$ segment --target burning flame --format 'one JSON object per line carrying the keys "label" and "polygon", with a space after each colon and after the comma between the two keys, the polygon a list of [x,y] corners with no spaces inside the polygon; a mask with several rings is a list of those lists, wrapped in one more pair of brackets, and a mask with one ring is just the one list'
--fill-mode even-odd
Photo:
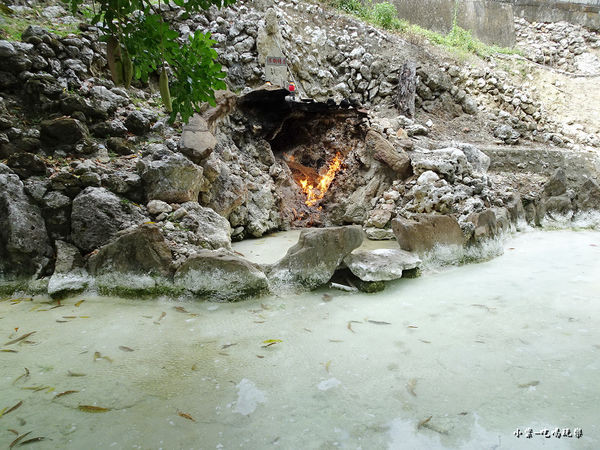
{"label": "burning flame", "polygon": [[317,185],[309,184],[308,178],[305,178],[299,181],[301,187],[307,198],[305,202],[307,206],[314,206],[318,201],[322,199],[329,188],[337,172],[340,170],[342,162],[342,158],[340,153],[336,153],[335,157],[330,162],[326,173],[320,176]]}

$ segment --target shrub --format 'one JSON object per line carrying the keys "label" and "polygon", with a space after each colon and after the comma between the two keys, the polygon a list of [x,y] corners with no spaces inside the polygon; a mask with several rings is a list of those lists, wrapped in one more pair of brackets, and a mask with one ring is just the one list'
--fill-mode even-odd
{"label": "shrub", "polygon": [[386,29],[397,28],[396,24],[398,23],[398,13],[396,7],[392,4],[386,1],[387,2],[377,3],[372,6],[371,13],[371,17],[374,23]]}

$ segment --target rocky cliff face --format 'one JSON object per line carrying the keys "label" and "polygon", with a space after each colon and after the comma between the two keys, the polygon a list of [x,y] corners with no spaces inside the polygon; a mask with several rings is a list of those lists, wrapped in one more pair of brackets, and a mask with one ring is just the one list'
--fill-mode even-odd
{"label": "rocky cliff face", "polygon": [[[193,284],[184,273],[214,264],[231,269],[231,280],[247,279],[248,287],[235,292],[264,292],[267,274],[231,254],[231,240],[252,237],[295,226],[363,225],[372,239],[394,238],[392,226],[395,220],[412,220],[422,214],[451,215],[468,243],[495,236],[520,218],[539,224],[548,214],[570,218],[600,207],[595,164],[577,159],[578,169],[559,180],[565,188],[558,192],[541,188],[560,163],[552,164],[543,176],[517,172],[529,158],[525,153],[516,162],[493,151],[492,173],[489,157],[476,146],[491,143],[506,145],[539,142],[576,147],[577,141],[563,135],[530,90],[493,66],[462,67],[433,53],[431,49],[312,4],[291,2],[241,4],[185,18],[179,9],[164,8],[164,16],[185,34],[200,29],[213,33],[231,90],[217,93],[217,106],[204,108],[186,126],[170,125],[158,107],[158,95],[152,84],[123,89],[108,81],[104,46],[96,29],[82,24],[81,33],[60,37],[35,26],[23,31],[21,42],[0,40],[0,274],[6,279],[22,276],[51,277],[52,294],[81,289],[90,284],[88,272],[100,279],[97,286],[105,291],[120,286],[132,293],[178,291]],[[289,59],[289,78],[297,83],[299,92],[295,102],[286,97],[289,92],[276,86],[266,87],[262,60],[276,50]],[[415,65],[415,118],[398,113],[398,94],[407,60]],[[301,189],[302,180],[317,182],[335,159],[339,160],[329,183],[311,203]],[[142,274],[134,268],[156,260],[160,270]],[[194,284],[193,292],[214,292],[214,286]],[[111,271],[122,272],[131,278],[115,279]],[[597,143],[589,134],[580,140],[589,145]],[[149,253],[132,251],[137,246],[146,246]],[[120,252],[132,258],[119,259]],[[478,145],[460,143],[466,139]]]}

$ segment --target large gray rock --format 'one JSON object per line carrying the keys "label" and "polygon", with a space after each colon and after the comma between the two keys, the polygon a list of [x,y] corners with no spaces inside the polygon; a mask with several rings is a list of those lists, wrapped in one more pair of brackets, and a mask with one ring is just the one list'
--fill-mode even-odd
{"label": "large gray rock", "polygon": [[60,118],[49,120],[42,122],[40,135],[42,142],[51,146],[72,145],[82,141],[88,136],[88,131],[85,125],[76,119],[68,117],[60,117]]}
{"label": "large gray rock", "polygon": [[50,245],[47,230],[39,207],[29,199],[25,192],[24,187],[18,176],[14,174],[4,165],[0,163],[0,274],[21,275],[39,275],[43,273],[53,255],[53,250]]}
{"label": "large gray rock", "polygon": [[185,289],[197,295],[204,296],[213,301],[234,301],[241,300],[249,296],[260,294],[268,289],[267,277],[257,266],[242,258],[224,249],[217,250],[202,250],[187,260],[177,271],[174,278],[174,282],[177,287]]}
{"label": "large gray rock", "polygon": [[467,217],[467,221],[472,223],[474,226],[474,230],[471,239],[472,243],[480,242],[481,240],[493,238],[498,235],[499,230],[495,213],[491,209],[487,209],[481,212],[473,212]]}
{"label": "large gray rock", "polygon": [[197,164],[200,164],[209,157],[214,148],[217,143],[216,139],[209,129],[207,122],[200,116],[196,114],[190,120],[183,128],[183,130],[179,145],[180,151],[192,161]]}
{"label": "large gray rock", "polygon": [[210,208],[202,206],[194,202],[187,202],[180,206],[186,211],[180,222],[181,228],[188,231],[191,235],[187,235],[187,241],[191,244],[195,245],[208,249],[231,248],[231,228],[227,219],[220,215]]}
{"label": "large gray rock", "polygon": [[358,226],[344,226],[319,229],[306,229],[301,232],[298,242],[288,250],[287,254],[279,261],[268,268],[269,280],[280,286],[293,286],[313,289],[328,282],[344,258],[362,244],[363,237],[362,228]]}
{"label": "large gray rock", "polygon": [[415,254],[399,249],[375,249],[375,250],[355,252],[345,257],[343,261],[351,272],[363,281],[373,282],[374,281],[387,281],[401,278],[403,271],[416,268],[420,265],[421,261]]}
{"label": "large gray rock", "polygon": [[48,284],[48,294],[54,297],[61,297],[71,293],[76,293],[84,290],[88,287],[90,280],[89,276],[84,267],[83,259],[78,249],[73,245],[57,239],[55,242],[56,252],[56,259],[54,272],[51,277]]}
{"label": "large gray rock", "polygon": [[427,214],[418,214],[413,217],[414,220],[402,218],[392,219],[392,228],[400,247],[404,250],[421,254],[431,250],[436,246],[462,246],[464,238],[460,227],[457,221],[453,217],[445,215]]}
{"label": "large gray rock", "polygon": [[148,220],[142,213],[140,208],[117,196],[104,188],[88,187],[75,198],[72,205],[71,224],[72,241],[79,248],[85,252],[89,252],[106,244],[121,230]]}
{"label": "large gray rock", "polygon": [[576,206],[580,210],[600,210],[600,186],[596,180],[587,177],[578,189],[575,201]]}
{"label": "large gray rock", "polygon": [[406,152],[402,149],[397,149],[379,133],[374,130],[368,130],[365,140],[366,151],[373,156],[373,158],[387,165],[401,178],[405,178],[411,175],[411,162]]}
{"label": "large gray rock", "polygon": [[204,185],[203,169],[193,163],[183,155],[164,149],[153,153],[139,162],[137,168],[144,183],[147,195],[147,200],[160,200],[170,203],[179,203],[191,201],[198,201],[199,194]]}
{"label": "large gray rock", "polygon": [[162,276],[167,277],[171,274],[171,265],[172,257],[171,252],[164,237],[157,226],[153,224],[143,224],[137,227],[123,231],[114,241],[102,247],[98,251],[91,255],[88,261],[88,267],[91,274],[98,275],[109,272],[127,273]]}
{"label": "large gray rock", "polygon": [[491,161],[490,157],[484,153],[476,147],[471,144],[463,143],[459,143],[455,146],[463,152],[467,160],[472,167],[473,171],[481,174],[486,173],[490,165]]}
{"label": "large gray rock", "polygon": [[567,189],[567,181],[565,172],[563,168],[557,169],[544,186],[544,193],[549,197],[559,196],[565,193]]}

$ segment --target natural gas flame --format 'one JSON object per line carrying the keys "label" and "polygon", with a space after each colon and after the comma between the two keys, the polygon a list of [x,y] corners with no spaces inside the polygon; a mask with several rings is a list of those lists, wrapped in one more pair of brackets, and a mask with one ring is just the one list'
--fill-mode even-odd
{"label": "natural gas flame", "polygon": [[307,206],[314,206],[318,201],[322,199],[329,188],[337,172],[340,170],[342,162],[342,158],[340,153],[336,153],[335,157],[330,162],[326,173],[320,176],[317,185],[309,184],[307,177],[299,181],[301,187],[307,198],[305,202]]}

